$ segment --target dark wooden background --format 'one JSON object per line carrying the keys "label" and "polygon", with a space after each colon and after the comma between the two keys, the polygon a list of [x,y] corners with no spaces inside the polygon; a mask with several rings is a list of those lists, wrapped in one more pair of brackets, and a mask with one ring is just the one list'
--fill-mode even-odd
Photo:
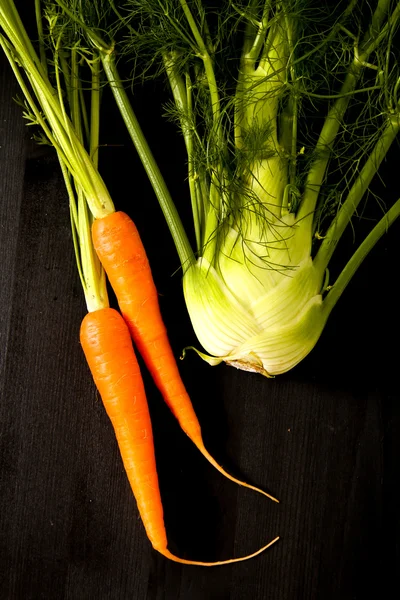
{"label": "dark wooden background", "polygon": [[[399,321],[399,224],[382,240],[364,264],[336,308],[316,349],[293,371],[272,381],[223,366],[211,369],[192,354],[179,365],[202,424],[207,447],[227,469],[279,496],[280,506],[231,484],[210,467],[180,430],[146,374],[145,378],[153,422],[160,479],[171,549],[190,559],[217,560],[253,551],[278,534],[281,542],[250,562],[211,569],[176,565],[154,552],[146,538],[121,463],[112,430],[93,385],[77,337],[85,308],[74,261],[66,196],[56,160],[50,150],[35,147],[13,99],[17,91],[9,69],[1,55],[0,82],[0,596],[2,600],[54,599],[77,600],[340,600],[395,597],[399,587],[399,506],[398,487],[400,466]],[[110,110],[102,135],[102,169],[117,206],[130,212],[142,233],[154,271],[163,312],[176,355],[195,340],[182,298],[177,256],[155,200],[116,115]],[[187,203],[182,148],[172,126],[147,117],[159,110],[159,91],[148,86],[134,103],[177,202]],[[388,195],[393,194],[399,166],[394,159],[383,171]]]}

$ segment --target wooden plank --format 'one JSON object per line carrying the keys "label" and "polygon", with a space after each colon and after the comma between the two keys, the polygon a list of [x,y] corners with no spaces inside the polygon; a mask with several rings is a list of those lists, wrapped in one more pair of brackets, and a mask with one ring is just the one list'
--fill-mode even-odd
{"label": "wooden plank", "polygon": [[17,92],[16,82],[10,77],[8,64],[2,52],[0,59],[0,199],[0,253],[2,264],[0,271],[0,304],[2,308],[0,312],[0,379],[2,374],[7,353],[7,343],[9,335],[10,317],[12,301],[18,232],[18,228],[23,187],[25,163],[24,125],[22,121],[20,108],[13,102],[13,98]]}

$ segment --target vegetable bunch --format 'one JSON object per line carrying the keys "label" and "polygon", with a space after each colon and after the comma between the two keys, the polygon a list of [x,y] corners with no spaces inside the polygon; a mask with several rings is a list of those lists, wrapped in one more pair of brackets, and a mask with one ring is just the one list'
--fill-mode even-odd
{"label": "vegetable bunch", "polygon": [[[328,267],[341,236],[371,194],[371,185],[400,130],[400,75],[396,50],[400,2],[379,0],[372,4],[355,0],[333,6],[311,0],[227,0],[216,10],[208,1],[166,0],[53,0],[35,1],[39,49],[36,53],[12,0],[0,1],[0,42],[22,90],[24,115],[29,125],[39,126],[38,142],[51,144],[57,152],[69,199],[75,255],[88,310],[81,327],[81,342],[94,379],[115,430],[124,463],[152,547],[170,559],[190,564],[224,564],[251,556],[216,563],[203,563],[177,558],[168,549],[154,453],[151,423],[143,384],[131,339],[139,350],[164,399],[186,433],[211,464],[231,480],[274,498],[226,473],[206,450],[198,421],[178,371],[159,308],[156,290],[140,236],[129,216],[116,210],[98,168],[101,77],[106,79],[164,213],[181,262],[185,300],[196,335],[204,350],[196,352],[212,365],[223,362],[270,377],[290,370],[312,350],[321,334],[330,313],[364,258],[400,213],[400,200],[382,208],[382,215],[331,284]],[[188,235],[132,108],[117,69],[115,48],[121,48],[122,58],[134,57],[142,76],[165,76],[171,91],[171,102],[164,110],[180,126],[187,155],[188,195],[193,213],[193,236]],[[121,313],[109,307],[106,277],[115,292]]]}
{"label": "vegetable bunch", "polygon": [[[114,429],[127,475],[134,493],[146,532],[154,548],[171,560],[187,564],[211,566],[249,559],[269,547],[278,537],[254,553],[243,557],[210,563],[182,559],[169,552],[156,465],[151,421],[142,378],[132,343],[133,339],[167,404],[184,431],[211,464],[233,482],[256,491],[273,500],[269,494],[228,474],[206,450],[197,417],[180,376],[158,305],[158,298],[146,253],[135,225],[127,214],[115,211],[113,203],[98,170],[99,119],[100,115],[100,56],[79,43],[72,32],[64,27],[62,13],[46,12],[47,34],[45,39],[40,3],[36,1],[36,13],[39,36],[39,54],[35,51],[12,0],[4,0],[0,4],[0,44],[6,54],[23,94],[24,117],[29,125],[39,126],[38,142],[51,144],[56,150],[68,194],[76,260],[88,311],[81,324],[80,341],[94,380]],[[106,273],[115,292],[121,311],[110,308],[107,295]],[[90,81],[88,102],[83,83],[87,77]]]}
{"label": "vegetable bunch", "polygon": [[[400,16],[400,3],[387,0],[371,3],[354,1],[332,5],[299,0],[275,0],[226,2],[217,15],[205,2],[157,2],[149,0],[127,3],[140,23],[130,36],[139,61],[150,47],[150,57],[169,80],[174,103],[169,110],[181,127],[187,151],[188,179],[196,239],[195,262],[189,253],[182,262],[184,296],[196,336],[207,353],[198,353],[211,364],[226,363],[270,376],[286,372],[302,360],[315,345],[332,310],[360,263],[399,214],[400,202],[382,209],[381,219],[355,251],[334,282],[329,280],[329,264],[341,236],[367,197],[370,186],[400,129],[398,27]],[[175,240],[179,224],[170,230]]]}
{"label": "vegetable bunch", "polygon": [[[196,335],[205,351],[197,352],[212,365],[224,362],[268,376],[284,373],[301,361],[317,343],[331,311],[364,258],[399,214],[400,202],[381,202],[381,217],[332,282],[327,267],[348,224],[354,226],[371,194],[371,186],[400,129],[398,42],[400,4],[393,0],[379,0],[373,3],[355,0],[333,4],[301,0],[228,0],[215,9],[209,2],[178,0],[134,0],[112,5],[117,25],[113,31],[126,55],[135,57],[139,77],[164,76],[169,83],[172,99],[165,112],[179,124],[186,150],[188,190],[193,214],[194,236],[188,235],[121,85],[113,56],[115,44],[88,20],[72,0],[56,0],[66,14],[80,29],[80,35],[99,51],[120,111],[142,160],[167,221],[181,261],[185,301]],[[188,241],[192,236],[196,240],[193,249]]]}

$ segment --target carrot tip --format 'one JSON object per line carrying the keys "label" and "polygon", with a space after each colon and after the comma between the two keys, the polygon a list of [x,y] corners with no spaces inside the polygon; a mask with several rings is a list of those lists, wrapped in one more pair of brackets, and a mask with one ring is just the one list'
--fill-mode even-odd
{"label": "carrot tip", "polygon": [[171,560],[178,563],[197,566],[206,566],[204,567],[220,566],[248,560],[260,554],[270,547],[280,539],[279,535],[269,542],[269,543],[253,553],[245,556],[221,561],[211,562],[194,561],[180,558],[176,556],[166,549],[159,551],[162,555]]}
{"label": "carrot tip", "polygon": [[276,503],[280,504],[279,500],[274,497],[263,490],[257,487],[242,481],[233,476],[226,472],[224,468],[219,465],[215,460],[209,453],[202,442],[195,441],[196,445],[206,459],[223,475],[230,480],[237,484],[241,486],[252,490],[265,496]]}

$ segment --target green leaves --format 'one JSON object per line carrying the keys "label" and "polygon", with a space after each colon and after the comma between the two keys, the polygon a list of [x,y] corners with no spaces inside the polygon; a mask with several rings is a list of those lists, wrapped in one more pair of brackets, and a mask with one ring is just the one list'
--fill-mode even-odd
{"label": "green leaves", "polygon": [[[89,122],[82,96],[82,68],[91,71],[92,106],[98,106],[100,63],[165,216],[181,260],[186,301],[198,338],[213,358],[267,374],[282,372],[297,363],[315,344],[329,314],[358,265],[383,233],[383,226],[373,228],[367,244],[361,243],[333,286],[327,290],[324,281],[329,262],[347,225],[354,222],[359,205],[368,197],[372,184],[400,129],[400,70],[398,60],[400,5],[399,0],[354,0],[322,3],[317,0],[228,0],[215,6],[209,0],[46,0],[47,44],[53,59],[45,63],[43,43],[38,58],[11,8],[12,0],[3,0],[0,11],[10,42],[2,42],[17,75],[21,66],[27,73],[35,94],[27,95],[26,118],[30,123],[39,123],[57,150],[66,169],[87,197],[94,196],[93,214],[110,209],[100,180],[94,173],[81,142],[88,143],[91,158],[96,162],[98,122]],[[178,211],[144,137],[117,70],[116,58],[135,61],[135,84],[145,77],[164,76],[171,87],[171,103],[163,111],[179,124],[187,154],[188,184],[196,243],[195,251],[191,248]],[[76,206],[72,216],[77,236],[81,236]],[[49,78],[56,78],[55,91],[52,96]],[[389,211],[391,224],[398,213]],[[29,90],[20,76],[24,93]]]}

